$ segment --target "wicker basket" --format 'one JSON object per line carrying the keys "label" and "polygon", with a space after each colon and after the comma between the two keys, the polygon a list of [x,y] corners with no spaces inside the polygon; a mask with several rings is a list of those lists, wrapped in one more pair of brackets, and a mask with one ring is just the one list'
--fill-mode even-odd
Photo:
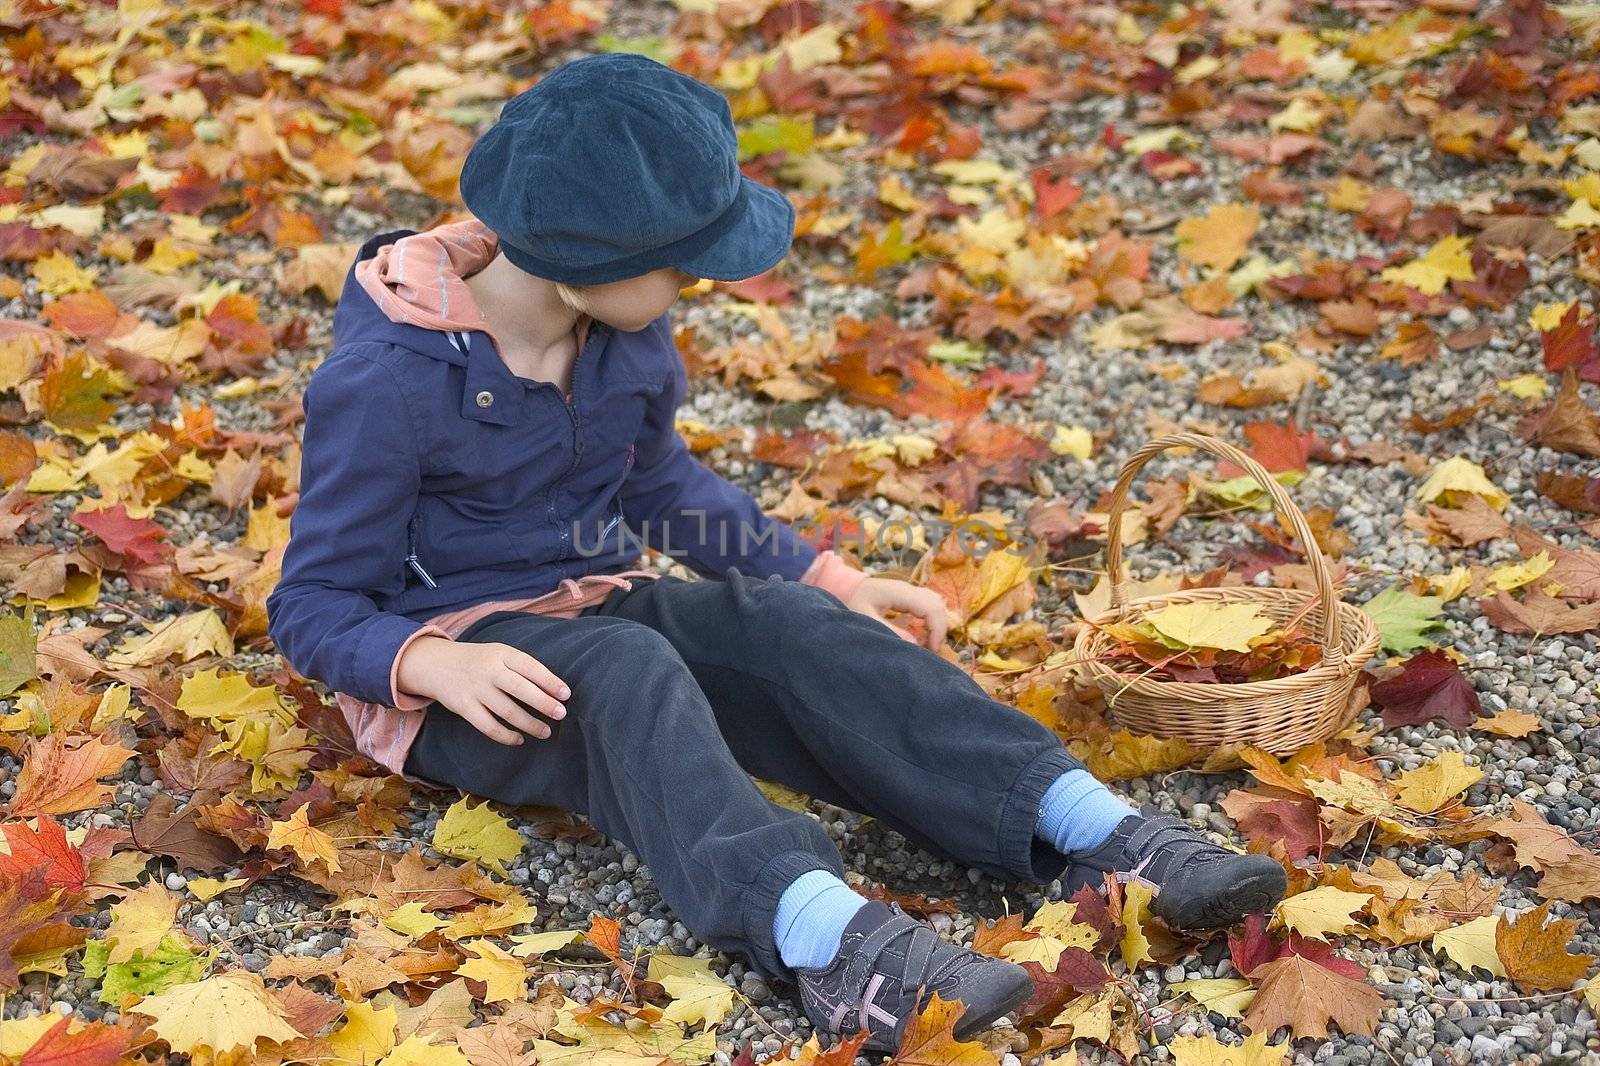
{"label": "wicker basket", "polygon": [[[1269,680],[1232,684],[1167,681],[1116,671],[1101,660],[1116,642],[1090,624],[1081,628],[1074,645],[1079,673],[1106,693],[1108,705],[1121,726],[1133,732],[1185,740],[1204,748],[1231,743],[1249,743],[1276,754],[1287,754],[1337,733],[1359,709],[1348,706],[1361,669],[1379,648],[1380,633],[1370,616],[1338,599],[1323,555],[1304,516],[1275,478],[1248,456],[1227,443],[1203,434],[1178,433],[1155,440],[1138,450],[1123,467],[1109,506],[1105,560],[1111,587],[1111,608],[1089,621],[1101,625],[1177,603],[1251,603],[1280,623],[1309,610],[1306,620],[1317,619],[1323,660],[1309,671]],[[1121,564],[1121,522],[1133,478],[1153,457],[1174,446],[1186,446],[1212,453],[1246,470],[1264,487],[1303,545],[1315,579],[1316,591],[1240,586],[1201,588],[1127,599]]]}

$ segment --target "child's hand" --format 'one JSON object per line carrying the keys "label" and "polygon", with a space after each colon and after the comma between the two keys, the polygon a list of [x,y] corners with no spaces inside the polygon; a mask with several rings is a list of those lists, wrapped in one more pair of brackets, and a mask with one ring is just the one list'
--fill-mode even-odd
{"label": "child's hand", "polygon": [[846,604],[851,609],[879,620],[905,639],[918,642],[912,634],[888,621],[884,614],[891,611],[907,614],[924,620],[927,631],[926,647],[936,651],[944,642],[948,626],[946,601],[936,592],[896,579],[869,577],[861,582]]}
{"label": "child's hand", "polygon": [[524,734],[541,740],[551,736],[551,728],[528,712],[529,707],[553,721],[565,717],[566,710],[562,702],[570,696],[569,688],[545,666],[523,651],[502,643],[459,642],[436,636],[422,636],[407,647],[398,664],[397,680],[402,691],[434,699],[469,722],[484,735],[505,745],[522,744]]}

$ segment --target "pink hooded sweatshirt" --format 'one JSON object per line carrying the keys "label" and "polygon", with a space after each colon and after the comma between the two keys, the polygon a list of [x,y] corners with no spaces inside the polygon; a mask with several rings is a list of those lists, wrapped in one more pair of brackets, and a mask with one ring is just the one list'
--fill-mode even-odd
{"label": "pink hooded sweatshirt", "polygon": [[[463,279],[486,267],[497,254],[498,237],[473,218],[402,238],[380,249],[377,255],[356,265],[356,279],[391,321],[439,331],[483,331],[500,348],[500,342],[480,311]],[[564,579],[556,589],[539,597],[486,602],[433,616],[399,648],[390,670],[391,704],[363,701],[339,692],[335,698],[353,733],[358,750],[396,774],[415,781],[403,769],[407,753],[419,730],[430,699],[402,691],[398,684],[399,661],[413,641],[426,635],[453,639],[479,619],[498,611],[519,611],[562,618],[573,618],[617,589],[659,576],[656,571],[634,570],[613,574]],[[799,580],[824,588],[846,603],[866,576],[833,551],[822,551]],[[577,325],[580,348],[589,322],[581,317]]]}

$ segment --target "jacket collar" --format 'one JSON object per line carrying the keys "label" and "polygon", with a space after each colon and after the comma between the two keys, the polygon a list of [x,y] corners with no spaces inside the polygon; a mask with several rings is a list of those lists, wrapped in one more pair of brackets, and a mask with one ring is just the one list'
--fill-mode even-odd
{"label": "jacket collar", "polygon": [[[466,368],[458,408],[461,417],[478,422],[506,425],[513,423],[524,400],[528,383],[513,374],[495,349],[489,335],[481,331],[457,331],[435,330],[389,319],[358,280],[352,264],[335,313],[334,332],[336,345],[357,340],[393,344],[422,355]],[[357,263],[375,256],[380,248],[412,233],[406,229],[377,235],[363,244],[356,258]],[[589,339],[603,344],[609,329],[599,322],[590,322]],[[481,393],[489,396],[487,405],[479,401]]]}

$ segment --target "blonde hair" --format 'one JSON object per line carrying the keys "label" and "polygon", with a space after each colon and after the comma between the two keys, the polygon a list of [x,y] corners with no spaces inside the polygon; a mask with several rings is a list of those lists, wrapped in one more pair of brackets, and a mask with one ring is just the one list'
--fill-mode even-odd
{"label": "blonde hair", "polygon": [[558,282],[554,283],[557,296],[566,307],[581,315],[590,315],[590,306],[588,296],[589,286],[574,286]]}

